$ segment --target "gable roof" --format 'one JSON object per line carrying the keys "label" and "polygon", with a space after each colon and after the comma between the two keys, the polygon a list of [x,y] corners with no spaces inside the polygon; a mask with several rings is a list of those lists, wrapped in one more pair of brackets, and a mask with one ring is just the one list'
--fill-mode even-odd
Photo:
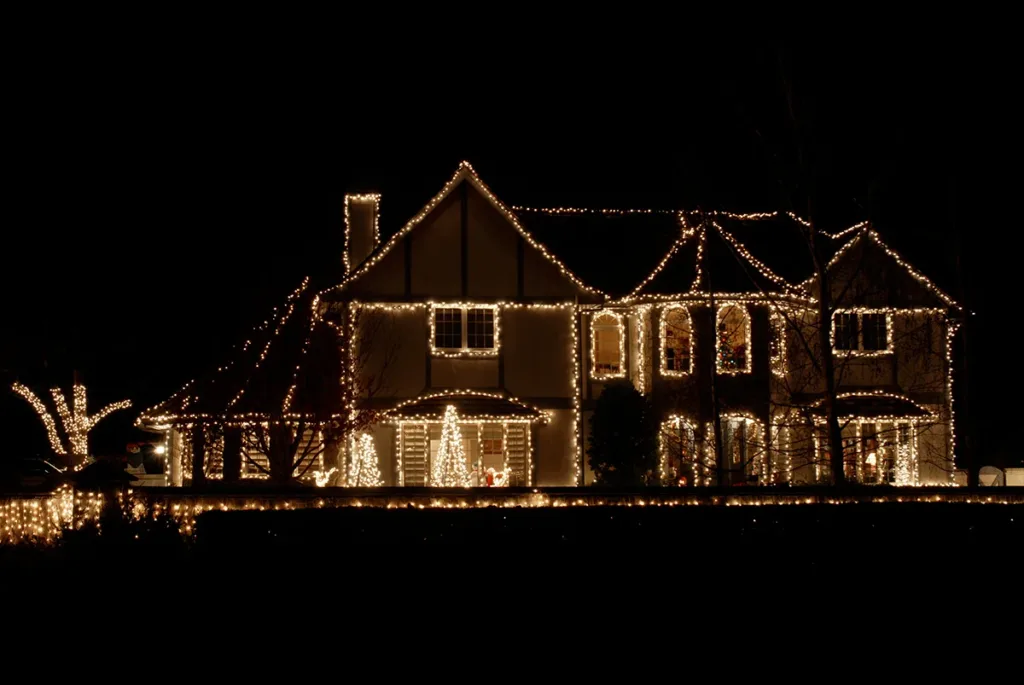
{"label": "gable roof", "polygon": [[557,208],[540,208],[513,206],[513,210],[523,225],[561,257],[576,274],[610,296],[623,296],[633,289],[640,274],[649,272],[673,245],[681,233],[682,213],[670,210],[628,210]]}
{"label": "gable roof", "polygon": [[370,270],[393,249],[404,236],[414,229],[446,198],[463,182],[469,182],[501,214],[505,217],[528,243],[536,249],[578,287],[586,292],[596,295],[606,295],[603,291],[586,284],[526,229],[515,214],[501,201],[479,177],[468,161],[463,161],[451,178],[430,201],[384,244],[375,250],[348,276],[338,285],[325,289],[321,295],[340,290],[361,277]]}
{"label": "gable roof", "polygon": [[[680,214],[682,227],[679,237],[655,268],[629,293],[627,300],[649,297],[660,299],[711,293],[792,296],[800,297],[807,295],[797,281],[780,275],[769,263],[772,255],[785,255],[793,236],[799,236],[799,232],[793,229],[786,240],[779,226],[765,223],[767,219],[783,219],[784,223],[791,223],[790,219],[778,213],[743,215],[721,212],[706,214],[686,212]],[[746,245],[753,242],[761,256],[757,255]]]}
{"label": "gable roof", "polygon": [[[826,269],[830,270],[836,267],[845,254],[849,254],[852,248],[864,241],[877,247],[900,266],[904,271],[928,290],[947,306],[958,311],[963,311],[962,306],[927,277],[918,271],[897,252],[882,240],[878,232],[871,228],[868,222],[862,222],[836,234],[823,234],[832,239],[846,239],[846,242],[840,245],[828,263]],[[806,283],[813,281],[813,276],[806,281]]]}

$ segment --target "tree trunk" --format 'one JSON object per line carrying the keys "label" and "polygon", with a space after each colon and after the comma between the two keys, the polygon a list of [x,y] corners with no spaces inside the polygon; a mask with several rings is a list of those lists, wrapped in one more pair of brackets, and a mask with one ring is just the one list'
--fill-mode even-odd
{"label": "tree trunk", "polygon": [[826,263],[818,250],[815,223],[812,216],[811,226],[808,230],[818,278],[818,343],[821,350],[821,370],[824,377],[825,387],[824,405],[826,412],[826,437],[829,448],[829,459],[832,473],[833,483],[838,486],[845,484],[844,460],[841,432],[836,411],[836,397],[835,368],[831,337],[832,320],[831,293]]}
{"label": "tree trunk", "polygon": [[224,482],[238,482],[241,477],[241,464],[242,434],[240,428],[225,427],[224,436],[223,471],[223,478]]}
{"label": "tree trunk", "polygon": [[341,482],[342,466],[341,460],[342,438],[334,435],[329,435],[326,439],[323,455],[323,467],[325,471],[329,471],[333,468],[336,470],[329,480],[328,485],[336,485]]}
{"label": "tree trunk", "polygon": [[277,484],[286,484],[291,480],[293,467],[291,446],[292,440],[291,431],[287,425],[274,425],[270,427],[269,452],[270,480]]}

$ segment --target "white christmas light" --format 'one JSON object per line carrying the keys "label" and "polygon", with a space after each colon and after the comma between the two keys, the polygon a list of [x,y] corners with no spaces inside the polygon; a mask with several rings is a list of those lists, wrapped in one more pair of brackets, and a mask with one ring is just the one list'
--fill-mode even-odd
{"label": "white christmas light", "polygon": [[469,485],[469,477],[463,445],[461,432],[455,407],[449,404],[445,410],[440,441],[437,453],[431,465],[430,486],[435,487],[465,487]]}
{"label": "white christmas light", "polygon": [[362,433],[359,438],[354,449],[349,470],[347,485],[353,487],[379,487],[383,485],[379,466],[379,462],[373,439],[368,433]]}

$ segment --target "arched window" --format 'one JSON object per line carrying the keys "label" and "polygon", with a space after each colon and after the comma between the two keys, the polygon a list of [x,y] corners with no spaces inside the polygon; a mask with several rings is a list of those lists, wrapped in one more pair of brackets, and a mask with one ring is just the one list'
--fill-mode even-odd
{"label": "arched window", "polygon": [[660,472],[662,484],[672,486],[693,486],[702,484],[710,472],[701,457],[701,449],[693,424],[686,419],[679,416],[671,416],[662,423],[659,437],[660,441]]}
{"label": "arched window", "polygon": [[690,373],[691,369],[692,347],[691,323],[688,311],[685,307],[677,306],[667,307],[663,312],[661,327],[662,372],[666,376],[677,376]]}
{"label": "arched window", "polygon": [[730,374],[749,373],[751,369],[750,340],[750,325],[748,312],[743,304],[731,303],[720,306],[717,313],[717,368],[719,373]]}
{"label": "arched window", "polygon": [[621,377],[625,375],[623,363],[624,353],[622,322],[621,316],[611,311],[604,311],[596,314],[592,319],[591,328],[592,378],[599,379]]}

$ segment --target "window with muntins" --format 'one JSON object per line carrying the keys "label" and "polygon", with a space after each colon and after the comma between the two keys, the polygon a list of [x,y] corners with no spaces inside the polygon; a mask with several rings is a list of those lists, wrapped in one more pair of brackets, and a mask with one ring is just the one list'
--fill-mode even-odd
{"label": "window with muntins", "polygon": [[497,311],[495,307],[454,307],[438,306],[433,309],[431,322],[432,332],[432,352],[437,356],[487,356],[497,354]]}
{"label": "window with muntins", "polygon": [[836,351],[870,355],[887,353],[891,351],[890,328],[889,314],[885,312],[840,312],[835,313],[833,319],[833,349]]}

